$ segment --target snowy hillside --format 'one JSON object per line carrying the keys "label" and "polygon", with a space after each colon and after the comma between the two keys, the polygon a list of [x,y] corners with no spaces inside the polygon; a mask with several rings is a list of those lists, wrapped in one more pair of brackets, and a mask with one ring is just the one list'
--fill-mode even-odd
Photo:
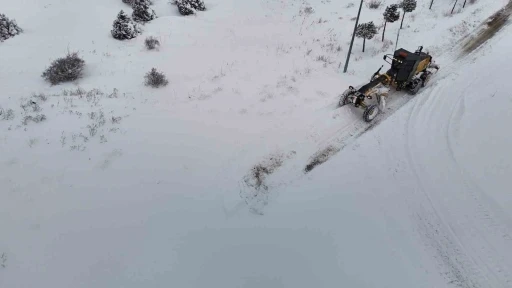
{"label": "snowy hillside", "polygon": [[[381,65],[388,69],[381,56],[394,51],[401,20],[386,25],[385,41],[381,41],[382,15],[388,0],[375,10],[363,5],[360,22],[373,21],[380,29],[362,53],[363,39],[356,39],[348,73],[342,73],[358,8],[358,1],[205,0],[206,10],[185,17],[167,0],[153,0],[151,7],[158,17],[144,25],[138,37],[122,41],[111,37],[112,25],[121,8],[130,16],[133,8],[119,0],[64,1],[60,0],[0,0],[0,12],[17,22],[22,32],[0,43],[0,287],[408,287],[512,287],[512,195],[510,187],[512,138],[506,125],[512,122],[511,67],[508,63],[512,31],[508,19],[512,6],[505,0],[459,2],[452,16],[453,0],[449,0],[419,1],[416,10],[406,14],[397,47],[413,50],[422,45],[442,68],[429,84],[414,97],[397,91],[390,96],[386,109],[371,125],[362,121],[360,111],[349,106],[337,107],[340,95],[349,85],[363,85]],[[52,86],[41,77],[52,61],[65,55],[76,50],[85,62],[83,78]],[[144,75],[154,67],[165,74],[170,84],[159,88],[144,86]],[[147,50],[143,41],[153,35],[161,44],[156,50]],[[509,4],[506,9],[498,22],[495,12]]]}

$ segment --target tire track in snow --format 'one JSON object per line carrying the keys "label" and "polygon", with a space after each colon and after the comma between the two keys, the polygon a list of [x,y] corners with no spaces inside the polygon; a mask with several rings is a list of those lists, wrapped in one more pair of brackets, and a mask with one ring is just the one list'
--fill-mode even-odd
{"label": "tire track in snow", "polygon": [[[416,203],[416,207],[411,207],[411,210],[416,211],[416,218],[421,235],[424,238],[426,246],[434,249],[436,258],[444,268],[448,283],[453,284],[459,287],[469,288],[480,287],[479,283],[474,279],[474,275],[477,275],[475,266],[467,256],[457,236],[439,213],[428,191],[428,186],[422,180],[420,167],[413,156],[411,140],[412,123],[418,119],[418,116],[412,116],[418,114],[417,110],[421,110],[429,95],[422,95],[424,99],[418,99],[409,114],[406,127],[405,144],[406,158],[413,174],[420,191],[415,191],[414,197],[409,203]],[[441,86],[431,92],[438,92],[443,90]]]}
{"label": "tire track in snow", "polygon": [[[467,226],[461,230],[468,230],[474,227],[478,227],[479,233],[472,233],[472,239],[479,238],[479,242],[488,244],[479,248],[473,247],[486,255],[486,263],[492,263],[492,267],[487,266],[487,272],[503,283],[512,284],[510,271],[512,271],[504,262],[503,252],[507,251],[506,247],[512,247],[512,238],[509,231],[512,231],[507,223],[512,223],[512,221],[504,213],[490,212],[493,211],[501,211],[501,208],[491,199],[485,196],[486,194],[463,165],[457,160],[454,138],[458,137],[460,123],[465,112],[465,103],[466,91],[470,90],[472,86],[468,86],[460,96],[453,108],[445,131],[446,135],[447,146],[452,162],[457,168],[466,188],[465,190],[474,201],[472,202],[477,216],[466,223]],[[501,244],[499,243],[493,244],[493,239],[502,238],[504,240],[499,250],[494,247]],[[479,83],[476,78],[468,83]],[[487,235],[494,235],[490,240]],[[495,220],[498,216],[500,221]]]}
{"label": "tire track in snow", "polygon": [[[453,134],[457,135],[457,130],[464,113],[464,98],[469,87],[461,93],[448,113],[447,121],[435,121],[439,123],[448,123],[439,131],[433,131],[445,138],[445,149],[437,149],[446,152],[450,161],[445,173],[451,170],[460,172],[448,176],[454,181],[459,178],[466,188],[452,197],[456,205],[451,205],[443,210],[439,203],[450,205],[449,200],[445,200],[443,195],[437,195],[428,191],[436,191],[435,185],[431,187],[422,182],[420,175],[428,175],[428,169],[422,169],[414,157],[412,141],[412,131],[418,131],[413,127],[424,127],[434,117],[438,118],[440,113],[433,113],[440,111],[450,98],[440,99],[436,101],[418,100],[410,113],[406,134],[406,146],[407,158],[420,188],[431,207],[421,207],[422,214],[418,214],[418,225],[424,229],[423,233],[429,246],[434,247],[438,256],[449,270],[450,283],[456,284],[461,287],[511,287],[510,268],[502,254],[512,244],[509,233],[510,229],[501,223],[510,223],[508,219],[502,217],[497,221],[490,211],[500,211],[499,207],[483,197],[485,194],[475,181],[471,178],[465,169],[457,160],[454,147]],[[432,98],[432,93],[443,92],[445,84],[424,97]],[[454,221],[446,221],[446,215],[450,216]],[[503,243],[494,239],[504,239]],[[474,80],[469,83],[480,83]],[[429,174],[435,175],[436,171]],[[450,191],[451,194],[458,191]]]}

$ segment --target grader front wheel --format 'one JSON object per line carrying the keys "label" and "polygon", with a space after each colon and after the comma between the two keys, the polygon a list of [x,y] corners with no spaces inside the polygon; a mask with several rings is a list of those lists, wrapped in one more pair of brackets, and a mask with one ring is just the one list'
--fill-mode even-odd
{"label": "grader front wheel", "polygon": [[340,97],[339,106],[341,107],[347,105],[349,102],[349,94],[345,94],[347,95],[342,95],[341,99]]}
{"label": "grader front wheel", "polygon": [[367,107],[363,114],[363,118],[366,122],[370,122],[375,119],[379,112],[378,106],[376,105],[371,105]]}

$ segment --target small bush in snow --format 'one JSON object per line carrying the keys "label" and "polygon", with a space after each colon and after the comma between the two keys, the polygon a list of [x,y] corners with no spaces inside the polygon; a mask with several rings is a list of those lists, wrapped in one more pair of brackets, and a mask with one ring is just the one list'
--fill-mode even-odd
{"label": "small bush in snow", "polygon": [[4,109],[0,107],[0,120],[12,120],[14,117],[14,111],[12,109],[8,109],[4,111]]}
{"label": "small bush in snow", "polygon": [[156,15],[154,10],[149,7],[149,2],[142,1],[140,2],[135,2],[133,5],[133,9],[132,18],[134,21],[141,22],[147,22],[152,20],[156,18]]}
{"label": "small bush in snow", "polygon": [[356,31],[356,37],[361,38],[363,38],[363,53],[365,50],[365,43],[366,39],[370,40],[371,39],[377,34],[377,29],[373,21],[369,21],[371,22],[363,23],[358,25]]}
{"label": "small bush in snow", "polygon": [[152,36],[145,38],[145,45],[148,50],[152,50],[156,48],[158,46],[160,46],[160,44],[159,40]]}
{"label": "small bush in snow", "polygon": [[131,39],[137,37],[142,31],[138,25],[138,24],[128,17],[122,9],[118,14],[117,19],[113,23],[113,28],[111,31],[112,36],[116,39],[121,40]]}
{"label": "small bush in snow", "polygon": [[205,5],[203,1],[204,0],[176,0],[175,2],[181,15],[189,15],[193,14],[197,11],[205,11],[206,9]]}
{"label": "small bush in snow", "polygon": [[17,35],[23,31],[17,24],[15,20],[11,20],[5,15],[0,13],[0,42],[2,42]]}
{"label": "small bush in snow", "polygon": [[371,9],[377,9],[382,5],[382,1],[380,0],[369,0],[371,1],[367,2],[367,7]]}
{"label": "small bush in snow", "polygon": [[67,56],[53,61],[50,66],[47,70],[43,72],[42,77],[53,85],[55,85],[62,82],[73,81],[81,77],[82,73],[85,63],[85,61],[79,57],[77,52],[72,53],[68,53]]}
{"label": "small bush in snow", "polygon": [[166,86],[168,83],[168,81],[163,73],[159,72],[154,68],[152,68],[150,72],[148,72],[145,76],[145,84],[146,86],[150,86],[154,88],[157,88],[161,86]]}

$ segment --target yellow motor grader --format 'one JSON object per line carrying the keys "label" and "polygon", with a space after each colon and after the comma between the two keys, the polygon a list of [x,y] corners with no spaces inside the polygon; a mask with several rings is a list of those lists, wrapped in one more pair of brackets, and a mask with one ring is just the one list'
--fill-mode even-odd
{"label": "yellow motor grader", "polygon": [[[414,95],[418,92],[420,88],[425,86],[430,79],[431,75],[439,70],[439,66],[433,62],[432,57],[428,53],[422,52],[423,47],[421,46],[413,53],[401,48],[395,51],[394,54],[386,54],[383,58],[387,63],[391,64],[391,68],[384,74],[380,74],[381,66],[372,76],[370,82],[357,89],[351,86],[341,95],[339,106],[343,106],[348,104],[352,104],[356,107],[363,109],[363,119],[367,122],[371,122],[378,115],[380,108],[385,102],[385,98],[388,94],[390,87],[395,87],[396,91],[404,90]],[[369,104],[364,101],[367,99],[372,99],[377,98],[378,104]]]}

